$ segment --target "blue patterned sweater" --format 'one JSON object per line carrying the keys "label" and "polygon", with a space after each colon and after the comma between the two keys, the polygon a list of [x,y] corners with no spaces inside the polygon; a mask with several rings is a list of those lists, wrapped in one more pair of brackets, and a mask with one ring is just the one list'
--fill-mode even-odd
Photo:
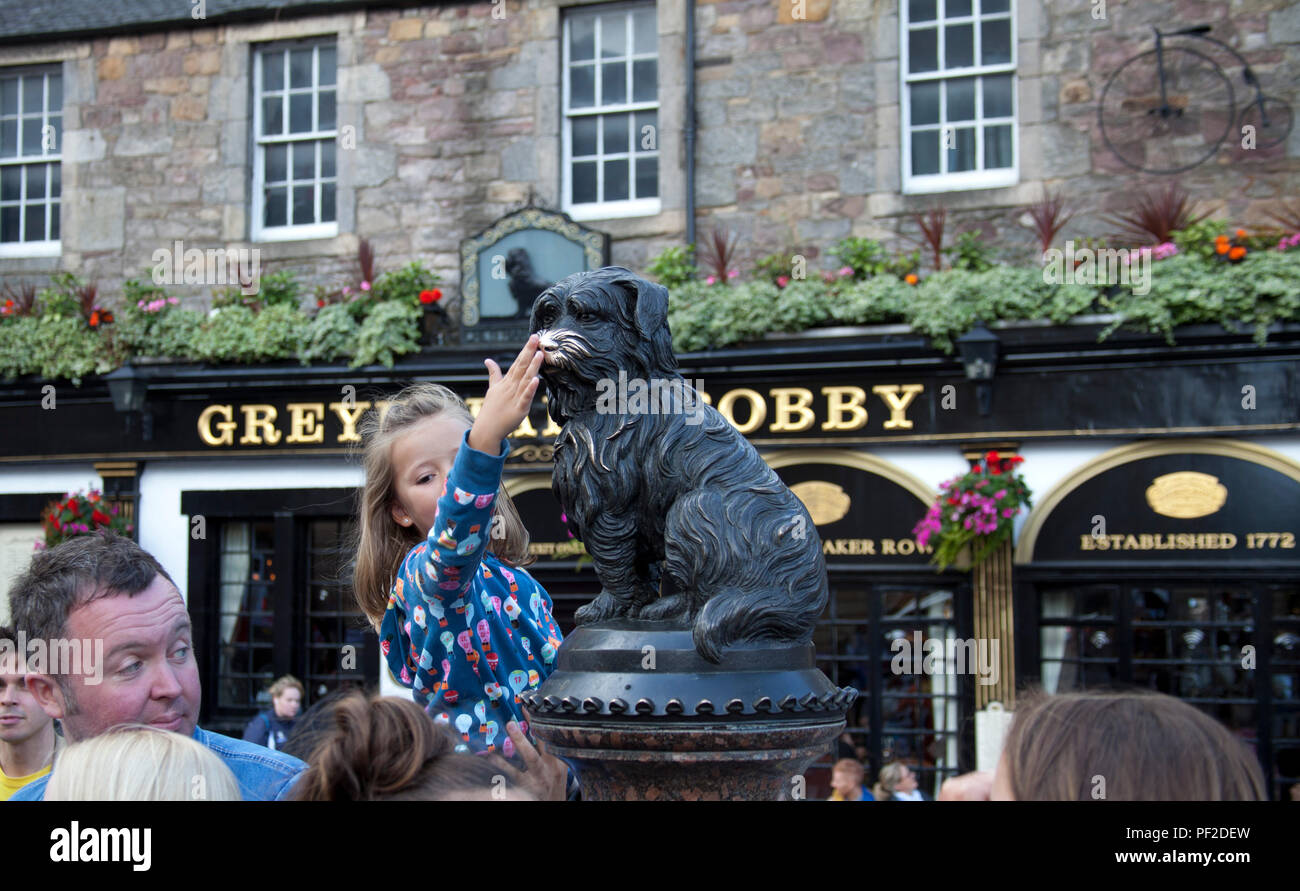
{"label": "blue patterned sweater", "polygon": [[510,444],[502,439],[502,454],[494,457],[470,447],[466,431],[438,502],[436,519],[426,541],[413,548],[405,557],[396,578],[380,628],[380,646],[394,677],[413,690],[414,699],[438,722],[452,725],[463,740],[460,751],[515,753],[504,726],[513,718],[527,731],[518,694],[539,687],[553,669],[562,637],[551,613],[551,597],[524,569],[506,566],[485,548],[491,533],[495,500]]}

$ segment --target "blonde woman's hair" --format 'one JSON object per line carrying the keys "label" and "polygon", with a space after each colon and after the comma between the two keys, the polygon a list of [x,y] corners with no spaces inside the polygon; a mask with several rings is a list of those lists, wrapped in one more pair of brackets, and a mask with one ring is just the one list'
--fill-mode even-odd
{"label": "blonde woman's hair", "polygon": [[878,782],[874,785],[875,797],[886,800],[892,797],[898,784],[903,778],[905,766],[902,762],[891,762],[883,767],[878,775]]}
{"label": "blonde woman's hair", "polygon": [[283,693],[292,688],[296,688],[302,696],[305,696],[305,686],[297,679],[291,675],[285,675],[276,680],[269,689],[269,695],[274,699],[280,697]]}
{"label": "blonde woman's hair", "polygon": [[[472,426],[473,418],[463,400],[446,386],[430,383],[418,383],[405,388],[388,403],[385,410],[367,413],[359,428],[363,441],[362,454],[364,481],[359,493],[359,521],[357,525],[353,590],[359,606],[377,630],[380,625],[397,572],[407,553],[425,539],[417,529],[398,525],[392,517],[391,506],[395,498],[391,452],[394,441],[416,423],[446,412]],[[528,554],[529,535],[503,483],[497,491],[494,516],[501,516],[503,537],[487,536],[487,549],[509,566],[526,566],[535,561]]]}
{"label": "blonde woman's hair", "polygon": [[1092,801],[1104,778],[1104,797],[1109,800],[1142,801],[1255,801],[1267,799],[1262,770],[1256,755],[1221,723],[1184,701],[1155,691],[1081,692],[1053,695],[1035,689],[1019,695],[1015,715],[1004,744],[1006,771],[1013,797],[1018,801]]}
{"label": "blonde woman's hair", "polygon": [[189,737],[143,724],[117,725],[99,736],[69,744],[57,757],[45,793],[46,801],[242,801],[238,784],[232,772],[215,753]]}

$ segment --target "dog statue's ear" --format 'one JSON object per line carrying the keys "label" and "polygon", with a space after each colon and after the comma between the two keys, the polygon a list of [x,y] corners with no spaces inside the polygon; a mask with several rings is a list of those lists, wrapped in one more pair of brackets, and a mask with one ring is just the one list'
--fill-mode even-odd
{"label": "dog statue's ear", "polygon": [[669,291],[660,284],[649,281],[633,274],[618,280],[619,284],[631,290],[635,295],[635,316],[637,327],[643,338],[650,339],[666,323],[668,307]]}

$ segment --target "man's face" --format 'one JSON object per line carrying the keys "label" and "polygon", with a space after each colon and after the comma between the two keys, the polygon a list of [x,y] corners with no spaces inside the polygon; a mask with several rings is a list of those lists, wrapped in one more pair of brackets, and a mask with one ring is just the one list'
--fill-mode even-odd
{"label": "man's face", "polygon": [[833,769],[831,783],[832,789],[847,797],[857,791],[857,786],[852,775],[847,771],[840,769]]}
{"label": "man's face", "polygon": [[15,745],[21,744],[48,726],[51,720],[25,685],[25,667],[21,661],[21,654],[0,656],[0,742]]}
{"label": "man's face", "polygon": [[192,630],[186,607],[177,589],[161,575],[157,575],[148,587],[134,596],[113,593],[76,608],[68,616],[66,634],[71,639],[103,640],[102,680],[97,684],[86,684],[87,678],[78,674],[67,678],[68,696],[48,675],[28,675],[28,681],[46,713],[62,720],[67,735],[72,741],[94,737],[120,723],[141,723],[190,736],[195,729],[201,696],[197,665],[192,650]]}

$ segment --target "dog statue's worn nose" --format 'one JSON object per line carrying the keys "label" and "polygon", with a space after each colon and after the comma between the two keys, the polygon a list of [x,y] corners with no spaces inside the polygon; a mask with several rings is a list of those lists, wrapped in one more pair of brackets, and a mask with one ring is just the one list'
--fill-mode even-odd
{"label": "dog statue's worn nose", "polygon": [[550,337],[547,331],[538,332],[539,344],[539,348],[543,351],[544,363],[554,363],[554,354],[559,348],[559,344]]}

